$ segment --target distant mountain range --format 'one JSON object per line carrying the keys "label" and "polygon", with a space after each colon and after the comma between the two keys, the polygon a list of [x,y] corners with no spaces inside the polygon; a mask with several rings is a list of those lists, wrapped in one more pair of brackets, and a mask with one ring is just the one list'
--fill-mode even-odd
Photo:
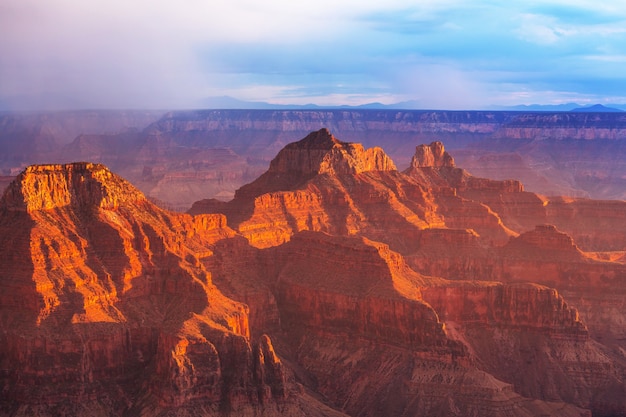
{"label": "distant mountain range", "polygon": [[199,107],[210,109],[264,109],[281,110],[304,109],[312,110],[323,109],[415,109],[422,109],[417,101],[406,101],[387,105],[379,102],[373,102],[355,106],[349,105],[323,106],[311,103],[303,105],[291,104],[276,104],[259,101],[247,101],[241,100],[228,96],[222,96],[218,97],[209,97],[199,103]]}
{"label": "distant mountain range", "polygon": [[[199,107],[213,109],[266,109],[281,110],[304,109],[312,110],[323,109],[363,109],[426,110],[435,110],[433,109],[428,109],[415,100],[406,101],[390,104],[385,104],[378,102],[373,102],[355,106],[351,105],[325,106],[314,104],[297,105],[295,104],[276,104],[259,101],[246,101],[227,96],[210,97],[199,103]],[[488,106],[488,108],[475,110],[529,111],[550,111],[603,112],[617,112],[626,111],[626,104],[612,104],[606,105],[598,104],[586,106],[576,103],[567,103],[556,105],[544,105],[540,104],[507,106]]]}
{"label": "distant mountain range", "polygon": [[498,106],[493,108],[496,110],[531,111],[563,111],[586,112],[620,112],[626,110],[626,104],[610,104],[606,106],[599,104],[584,106],[577,103],[564,103],[566,104],[552,105],[543,105],[539,104],[508,106]]}
{"label": "distant mountain range", "polygon": [[[243,109],[250,110],[319,110],[323,109],[384,110],[446,110],[448,109],[426,107],[416,99],[389,104],[374,102],[357,105],[320,105],[312,103],[306,104],[279,104],[260,101],[247,101],[228,96],[213,96],[197,101],[193,107],[199,109],[237,110]],[[19,112],[40,112],[64,110],[90,109],[97,110],[97,108],[79,101],[53,95],[47,95],[36,99],[29,97],[0,97],[0,112],[6,113]],[[565,111],[588,112],[617,112],[626,111],[626,104],[596,104],[587,106],[572,102],[557,105],[547,104],[540,104],[505,106],[486,106],[482,108],[463,109],[468,110],[543,112]],[[35,101],[37,108],[33,108]]]}
{"label": "distant mountain range", "polygon": [[625,111],[621,109],[616,107],[607,107],[600,104],[596,104],[591,106],[572,109],[571,111],[576,112],[620,112]]}

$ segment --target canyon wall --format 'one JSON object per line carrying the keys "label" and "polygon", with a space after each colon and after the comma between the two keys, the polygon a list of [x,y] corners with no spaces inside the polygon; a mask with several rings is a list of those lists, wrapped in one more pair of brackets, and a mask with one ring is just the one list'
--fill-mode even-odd
{"label": "canyon wall", "polygon": [[322,128],[328,128],[344,141],[362,143],[366,149],[380,145],[402,170],[408,166],[417,144],[439,141],[454,153],[457,163],[476,176],[500,180],[521,179],[527,190],[543,194],[610,199],[624,199],[625,171],[622,141],[626,135],[626,121],[622,113],[598,113],[477,111],[347,110],[205,110],[169,112],[66,112],[36,115],[7,114],[0,118],[0,174],[17,175],[27,164],[87,161],[103,163],[135,184],[149,197],[180,210],[188,209],[194,201],[210,198],[230,200],[239,187],[253,180],[265,171],[268,163],[284,146]]}
{"label": "canyon wall", "polygon": [[[599,392],[619,381],[619,369],[591,340],[575,309],[569,307],[554,289],[533,285],[509,285],[492,282],[455,282],[419,275],[408,268],[400,255],[393,252],[385,245],[360,238],[340,238],[322,233],[301,232],[287,244],[264,252],[279,265],[275,286],[283,332],[279,339],[283,354],[304,366],[302,379],[313,378],[317,390],[352,415],[401,415],[410,411],[420,415],[453,415],[454,411],[490,415],[542,412],[551,415],[584,415],[583,411],[543,402],[535,402],[536,410],[514,392],[524,391],[537,399],[573,403],[582,407],[590,407]],[[498,354],[498,363],[503,369],[505,360],[526,363],[535,379],[501,371],[501,379],[495,379],[484,371],[483,365],[496,363],[495,358],[481,350],[485,346],[499,346],[498,342],[512,344],[511,350]],[[536,361],[524,351],[515,350],[521,337],[532,350],[557,349],[560,353]],[[541,370],[550,367],[561,379],[539,383]],[[614,399],[606,403],[593,404],[610,409],[621,404]],[[572,368],[570,361],[577,355],[581,362]],[[577,370],[586,369],[583,376]],[[481,332],[482,339],[474,337]]]}
{"label": "canyon wall", "polygon": [[[175,213],[158,207],[130,184],[101,164],[85,163],[39,165],[25,169],[7,189],[0,201],[0,355],[1,413],[8,415],[251,415],[388,416],[415,415],[608,416],[626,414],[624,347],[624,252],[616,249],[626,238],[620,226],[621,203],[568,198],[550,198],[525,191],[520,182],[477,178],[459,167],[440,141],[414,147],[411,167],[401,173],[385,151],[339,140],[324,128],[284,147],[256,180],[238,190],[231,201],[203,200],[193,205],[192,214]],[[152,131],[157,156],[164,159],[172,137]],[[202,140],[174,122],[161,127],[190,133],[189,139]],[[563,217],[563,229],[546,222]],[[206,114],[198,114],[199,126],[206,122]]]}
{"label": "canyon wall", "polygon": [[214,243],[234,235],[221,215],[192,216],[167,212],[151,204],[139,191],[101,165],[78,163],[65,165],[32,166],[19,175],[0,200],[0,269],[1,383],[3,393],[0,408],[3,415],[119,415],[124,414],[158,415],[175,410],[203,409],[204,415],[251,412],[263,403],[276,416],[279,403],[295,410],[303,408],[290,402],[282,366],[267,336],[250,337],[249,308],[224,296],[211,281],[211,273],[199,260],[212,257]]}

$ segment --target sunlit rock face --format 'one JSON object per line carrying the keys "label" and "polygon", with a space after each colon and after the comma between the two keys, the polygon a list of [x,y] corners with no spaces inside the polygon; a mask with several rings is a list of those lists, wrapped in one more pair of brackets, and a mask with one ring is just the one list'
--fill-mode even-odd
{"label": "sunlit rock face", "polygon": [[[596,389],[590,381],[597,377],[606,387],[612,380],[604,375],[603,366],[614,366],[590,340],[586,327],[581,321],[576,310],[568,306],[555,290],[537,285],[510,285],[494,282],[450,281],[418,274],[409,268],[401,255],[390,250],[387,245],[356,237],[339,237],[317,232],[300,232],[289,243],[264,251],[277,265],[274,277],[283,330],[282,342],[286,344],[286,354],[298,361],[316,381],[317,390],[352,415],[403,415],[408,412],[424,415],[450,415],[450,404],[467,414],[498,415],[506,410],[514,415],[541,411],[550,415],[588,415],[586,411],[570,406],[562,407],[563,401],[579,404],[589,403]],[[504,342],[516,347],[521,337],[535,349],[567,349],[572,354],[581,348],[587,353],[580,365],[593,368],[584,379],[574,371],[566,375],[561,382],[571,388],[563,389],[555,380],[534,393],[533,398],[550,398],[558,403],[536,402],[534,406],[526,398],[518,396],[506,381],[520,383],[516,388],[532,392],[533,384],[526,380],[512,378],[498,379],[483,371],[478,363],[495,363],[492,353],[474,348]],[[561,369],[568,369],[569,363],[556,357],[548,357],[529,367],[537,375],[547,363],[562,375]],[[498,355],[499,367],[508,359],[523,363],[531,358],[512,350]],[[568,392],[573,387],[584,394],[584,400],[575,399]],[[402,391],[389,390],[390,386]]]}
{"label": "sunlit rock face", "polygon": [[[480,203],[457,197],[455,187],[480,187],[478,180],[454,166],[452,159],[440,143],[417,148],[415,160],[415,166],[404,173],[397,172],[393,163],[378,147],[365,150],[361,145],[342,142],[323,129],[309,135],[300,141],[287,145],[270,164],[269,169],[255,181],[240,188],[232,201],[224,204],[211,200],[196,202],[189,213],[219,212],[227,215],[229,223],[259,248],[287,242],[293,233],[303,230],[323,231],[335,234],[359,234],[375,240],[385,240],[396,250],[408,250],[421,230],[435,227],[474,228],[484,240],[504,243],[515,233],[506,227],[496,213]],[[497,191],[509,184],[484,181]]]}
{"label": "sunlit rock face", "polygon": [[[231,203],[200,202],[195,209],[226,213],[230,223],[255,247],[295,248],[308,230],[337,236],[359,236],[386,243],[406,257],[410,267],[427,275],[466,280],[472,283],[419,286],[419,302],[411,309],[418,311],[417,304],[427,301],[455,339],[480,347],[480,360],[501,368],[510,360],[520,365],[530,360],[513,353],[527,335],[546,349],[573,352],[580,348],[586,351],[583,368],[589,373],[583,378],[564,371],[566,364],[553,365],[554,357],[544,357],[529,373],[537,376],[546,365],[568,375],[562,390],[554,379],[543,391],[532,388],[533,377],[516,378],[513,373],[500,372],[505,381],[515,381],[516,387],[534,398],[561,400],[600,410],[619,409],[624,405],[615,397],[599,399],[601,390],[622,390],[621,378],[613,379],[620,366],[597,350],[588,333],[585,316],[593,321],[596,335],[615,336],[598,320],[612,310],[602,307],[589,309],[579,298],[572,308],[560,295],[562,291],[572,297],[571,287],[541,271],[552,271],[569,262],[594,263],[593,256],[583,253],[569,236],[553,226],[543,225],[551,216],[547,210],[551,200],[529,192],[516,180],[499,181],[477,178],[455,166],[453,160],[440,143],[417,146],[413,165],[404,172],[378,170],[359,174],[345,170],[319,173],[320,163],[311,164],[309,147],[326,152],[338,145],[328,135],[317,132],[287,147],[289,153],[281,152],[263,176],[239,190]],[[340,281],[367,262],[353,263],[339,249],[317,256],[314,248],[332,246],[331,241],[321,241],[308,245],[290,258],[300,260],[315,256],[311,263],[299,266],[293,274],[301,279],[309,276],[323,287],[312,294],[308,286],[284,277],[279,279],[277,306],[289,309],[282,320],[323,328],[345,327],[357,332],[363,331],[358,318],[378,304],[377,315],[401,322],[406,319],[392,319],[376,301],[366,305],[356,297],[345,297],[349,290],[331,290],[341,286]],[[496,357],[486,346],[500,342],[512,345],[511,352]],[[425,207],[430,220],[412,224],[410,220],[427,218],[405,208]],[[502,285],[495,282],[536,281],[559,290],[538,285]],[[326,273],[315,271],[329,262],[331,266],[332,284],[322,279]],[[364,270],[354,282],[354,287],[367,289]],[[278,157],[301,158],[304,163],[290,165]],[[523,257],[536,260],[538,267],[527,267]],[[608,301],[613,296],[603,288],[598,296]],[[602,265],[619,274],[621,264]],[[394,340],[401,341],[406,337],[389,329]],[[346,263],[346,271],[334,262],[336,256]],[[600,392],[593,387],[592,380],[602,381]],[[354,208],[358,208],[359,216],[344,216]],[[611,322],[621,329],[619,313]],[[284,176],[287,166],[292,166],[293,175]],[[577,221],[584,223],[590,219],[578,214]],[[309,140],[321,139],[319,146],[313,146]],[[330,354],[316,351],[307,353],[314,356]],[[306,143],[305,153],[295,145]],[[401,202],[405,209],[397,209],[396,201]],[[586,310],[580,317],[577,306]],[[379,287],[372,294],[382,293]]]}
{"label": "sunlit rock face", "polygon": [[176,214],[157,207],[130,184],[101,165],[81,163],[29,167],[11,184],[0,202],[0,365],[1,413],[20,415],[184,415],[401,416],[405,415],[562,416],[620,415],[626,412],[623,355],[624,252],[588,252],[568,230],[548,221],[557,210],[571,209],[568,225],[582,224],[577,233],[589,233],[589,243],[616,244],[624,237],[618,227],[606,241],[592,231],[612,223],[590,222],[593,205],[549,198],[526,192],[516,180],[499,181],[476,178],[457,166],[440,142],[413,147],[415,164],[402,173],[382,150],[341,141],[324,128],[283,147],[262,176],[241,188],[229,203],[212,200],[196,203],[192,214]]}
{"label": "sunlit rock face", "polygon": [[433,142],[429,145],[420,145],[416,147],[416,151],[411,161],[411,167],[418,168],[423,168],[428,167],[432,168],[451,167],[455,167],[454,160],[450,154],[446,152],[442,143],[440,142]]}
{"label": "sunlit rock face", "polygon": [[146,200],[143,195],[123,179],[114,175],[104,166],[100,164],[84,163],[75,163],[71,164],[47,165],[37,165],[28,167],[7,190],[3,200],[4,207],[8,209],[23,210],[29,212],[62,208],[70,205],[81,209],[99,208],[113,210],[121,204],[140,204]]}
{"label": "sunlit rock face", "polygon": [[[139,191],[101,165],[78,163],[65,165],[45,165],[28,167],[10,186],[0,201],[0,298],[2,410],[11,414],[66,415],[114,415],[128,412],[157,415],[172,408],[206,407],[207,415],[253,409],[262,402],[270,407],[286,398],[283,367],[273,351],[269,337],[251,340],[247,306],[225,297],[212,283],[211,272],[202,266],[201,260],[212,256],[212,245],[234,235],[221,215],[192,216],[167,212],[149,203]],[[150,398],[148,410],[138,403],[139,398]]]}
{"label": "sunlit rock face", "polygon": [[394,163],[380,148],[373,148],[365,150],[361,144],[343,142],[334,137],[326,128],[310,134],[302,140],[287,145],[270,164],[269,172],[276,173],[290,174],[297,173],[302,175],[321,174],[356,174],[368,171],[387,171],[396,170]]}

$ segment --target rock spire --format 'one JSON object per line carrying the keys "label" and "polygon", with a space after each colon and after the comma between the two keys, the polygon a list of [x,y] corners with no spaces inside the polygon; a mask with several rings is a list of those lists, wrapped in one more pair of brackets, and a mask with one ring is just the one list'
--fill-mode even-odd
{"label": "rock spire", "polygon": [[453,157],[449,153],[445,151],[444,146],[440,141],[430,143],[429,145],[417,145],[415,154],[412,159],[411,166],[417,168],[431,167],[435,168],[446,167],[454,167],[455,165]]}

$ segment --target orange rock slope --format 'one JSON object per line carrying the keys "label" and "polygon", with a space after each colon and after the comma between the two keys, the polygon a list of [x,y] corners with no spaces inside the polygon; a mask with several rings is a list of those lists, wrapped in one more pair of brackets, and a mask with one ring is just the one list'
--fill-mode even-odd
{"label": "orange rock slope", "polygon": [[293,233],[303,230],[324,231],[332,234],[349,235],[357,234],[389,243],[396,250],[408,250],[420,230],[452,224],[456,227],[472,227],[481,232],[488,238],[503,242],[514,233],[507,229],[496,215],[482,205],[456,197],[451,190],[447,193],[397,171],[393,162],[378,148],[364,150],[362,145],[343,142],[333,137],[328,130],[322,129],[299,141],[286,146],[271,163],[269,170],[255,181],[239,189],[231,202],[223,203],[213,200],[197,202],[189,213],[219,212],[227,214],[229,223],[258,247],[274,246],[287,241]]}
{"label": "orange rock slope", "polygon": [[[557,288],[515,286],[513,290],[481,284],[475,290],[469,283],[454,289],[432,289],[427,291],[439,315],[450,318],[455,335],[480,356],[479,363],[490,366],[489,371],[514,385],[519,393],[546,400],[560,399],[609,414],[625,408],[623,393],[623,365],[624,297],[625,284],[622,263],[600,258],[616,259],[616,255],[582,252],[567,235],[559,234],[553,226],[533,227],[559,218],[564,211],[552,208],[567,203],[562,199],[552,199],[526,192],[518,181],[496,181],[474,177],[454,165],[454,161],[439,142],[418,146],[410,168],[400,174],[389,163],[367,164],[368,158],[354,157],[370,152],[338,140],[324,129],[284,148],[272,162],[268,171],[256,181],[239,189],[234,200],[225,204],[214,201],[199,202],[192,208],[193,212],[207,211],[225,213],[230,224],[258,248],[281,247],[304,230],[317,231],[344,236],[355,235],[385,243],[405,256],[411,268],[426,274],[448,278],[497,282],[535,282]],[[559,382],[569,365],[557,365],[559,377],[549,382],[541,381],[541,372],[556,358],[550,354],[530,368],[531,379],[523,375],[523,363],[535,363],[516,350],[529,343],[550,344],[550,348],[533,346],[530,350],[564,350],[563,357],[569,357],[580,349],[588,353],[589,364],[581,365],[591,375],[565,383]],[[567,300],[584,312],[580,323],[577,312],[562,316],[577,323],[559,332],[573,338],[569,347],[550,341],[555,318],[544,318],[537,309],[536,299],[559,299],[558,291],[566,294]],[[572,210],[561,224],[573,226],[588,236],[588,241],[609,245],[626,241],[626,234],[617,226],[608,240],[604,238],[592,210]],[[319,296],[313,300],[293,303],[308,305],[305,311],[325,309],[329,305],[360,305],[356,300],[331,302]],[[497,355],[484,347],[504,344],[503,340],[512,345],[509,353]],[[306,291],[298,286],[278,303],[279,308],[291,298],[299,300]],[[503,314],[515,330],[499,330],[495,336],[489,327],[500,326]],[[590,322],[593,340],[579,334],[581,322]],[[546,308],[550,312],[571,310],[563,300]],[[319,267],[315,263],[301,268],[300,274],[308,276]],[[466,306],[469,310],[449,310],[446,300]],[[318,264],[333,263],[334,253],[318,259]],[[589,207],[591,203],[572,199],[572,207]],[[515,372],[502,372],[510,362],[518,364]],[[349,169],[328,169],[329,160],[338,166],[353,166]],[[604,339],[608,344],[599,351],[594,344]],[[541,335],[528,339],[528,329],[534,329]],[[477,298],[471,302],[463,301],[458,294]],[[345,160],[337,159],[337,155],[349,155]],[[293,257],[305,256],[307,249]],[[606,211],[602,202],[594,203]],[[606,285],[595,286],[602,279]],[[482,322],[481,330],[473,328]],[[612,224],[610,219],[599,224]]]}
{"label": "orange rock slope", "polygon": [[[569,308],[555,290],[535,285],[510,285],[493,282],[453,282],[421,275],[411,270],[400,256],[383,244],[356,237],[339,238],[320,233],[303,232],[295,236],[289,243],[268,251],[281,266],[275,282],[283,332],[280,342],[286,357],[299,363],[304,369],[302,379],[315,381],[316,389],[351,415],[373,416],[388,415],[584,415],[583,411],[564,404],[572,403],[588,408],[596,394],[612,384],[620,368],[592,342],[575,309]],[[534,376],[525,380],[506,374],[506,360],[517,364],[531,362],[527,373]],[[548,355],[535,363],[529,352],[515,350],[520,341],[534,350],[561,353]],[[538,389],[542,371],[547,364],[553,369],[559,381],[547,381]],[[513,347],[495,356],[481,349],[484,344],[496,350],[505,342]],[[487,370],[496,358],[500,361],[497,368]],[[606,375],[605,367],[619,368]],[[505,378],[493,377],[498,370]]]}
{"label": "orange rock slope", "polygon": [[[517,206],[546,208],[545,198],[524,192],[518,181],[499,182],[475,178],[458,168],[439,142],[418,147],[410,169],[400,173],[382,150],[340,141],[323,129],[284,147],[260,178],[238,190],[232,202],[202,201],[193,206],[194,215],[169,213],[153,205],[131,185],[102,166],[84,163],[30,167],[11,184],[0,202],[0,384],[0,415],[151,415],[479,416],[605,416],[626,414],[625,359],[619,319],[612,320],[610,333],[598,322],[620,303],[614,295],[624,289],[620,253],[583,252],[572,239],[550,225],[529,232],[524,225],[547,220]],[[578,279],[557,273],[569,264],[589,267]],[[600,307],[587,307],[579,295],[597,286],[592,298]]]}
{"label": "orange rock slope", "polygon": [[294,415],[307,415],[306,407],[291,400],[282,367],[268,336],[250,338],[248,307],[224,296],[213,284],[211,274],[201,262],[212,257],[215,242],[234,235],[222,215],[193,216],[166,212],[151,204],[134,187],[99,164],[78,163],[66,165],[44,165],[28,167],[8,189],[0,202],[0,327],[1,409],[3,415],[171,415],[193,409],[205,415],[253,413],[262,405],[267,410],[295,410]]}

